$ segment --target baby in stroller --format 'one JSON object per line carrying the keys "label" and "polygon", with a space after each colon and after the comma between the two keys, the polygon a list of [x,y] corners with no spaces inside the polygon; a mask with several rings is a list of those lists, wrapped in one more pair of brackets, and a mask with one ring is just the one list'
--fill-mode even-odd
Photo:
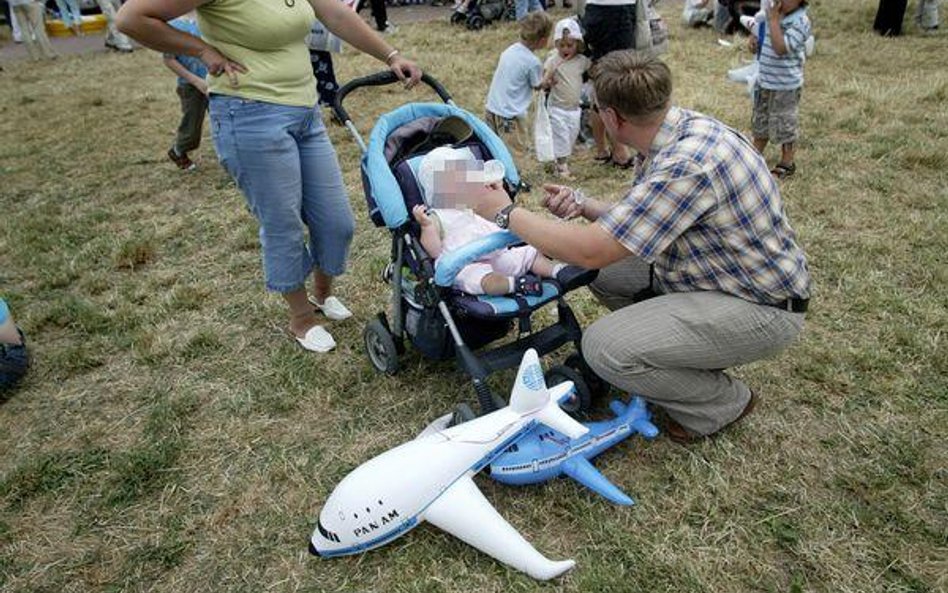
{"label": "baby in stroller", "polygon": [[[413,216],[421,227],[420,242],[429,255],[437,261],[441,255],[463,246],[478,238],[501,231],[497,225],[476,215],[472,209],[479,196],[492,191],[504,191],[502,184],[505,172],[503,164],[496,160],[478,161],[469,150],[440,146],[428,153],[421,161],[418,172],[419,182],[426,204],[413,207]],[[525,295],[540,295],[543,291],[542,278],[554,278],[566,265],[555,263],[528,245],[494,251],[467,265],[456,275],[453,288],[469,294],[504,295],[514,293]]]}

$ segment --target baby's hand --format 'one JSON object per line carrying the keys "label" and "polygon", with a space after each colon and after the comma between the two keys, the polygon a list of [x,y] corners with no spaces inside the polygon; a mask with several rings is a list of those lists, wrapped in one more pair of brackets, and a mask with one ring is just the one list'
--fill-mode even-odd
{"label": "baby's hand", "polygon": [[413,208],[412,212],[415,219],[422,227],[426,227],[432,224],[432,221],[429,215],[428,215],[426,206],[422,205],[417,205]]}

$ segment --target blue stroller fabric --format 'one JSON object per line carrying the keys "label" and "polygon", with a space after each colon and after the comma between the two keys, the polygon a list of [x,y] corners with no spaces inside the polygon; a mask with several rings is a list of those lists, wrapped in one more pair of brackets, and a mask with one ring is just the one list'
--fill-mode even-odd
{"label": "blue stroller fabric", "polygon": [[391,133],[401,126],[421,117],[443,117],[454,115],[462,118],[471,126],[476,136],[490,152],[492,157],[502,162],[506,169],[506,181],[513,187],[517,187],[521,181],[511,153],[497,135],[483,122],[471,113],[450,104],[415,103],[402,106],[380,117],[373,128],[363,160],[363,171],[368,181],[368,192],[376,211],[370,211],[370,215],[380,214],[387,228],[396,229],[409,221],[409,212],[398,182],[385,155],[385,143]]}

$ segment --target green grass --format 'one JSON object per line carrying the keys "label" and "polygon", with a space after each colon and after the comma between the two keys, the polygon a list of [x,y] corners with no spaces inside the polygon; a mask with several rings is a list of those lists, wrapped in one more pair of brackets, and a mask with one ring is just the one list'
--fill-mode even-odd
{"label": "green grass", "polygon": [[[615,591],[737,592],[752,591],[934,592],[948,590],[948,351],[948,259],[948,71],[944,67],[944,37],[882,40],[868,32],[874,7],[852,0],[813,6],[818,52],[808,64],[798,176],[781,184],[785,206],[808,255],[817,291],[802,339],[782,356],[735,370],[764,396],[758,411],[733,431],[692,447],[634,439],[604,454],[596,464],[639,503],[619,510],[567,480],[519,490],[477,479],[488,498],[538,549],[554,558],[575,557],[579,567],[561,580],[543,587],[434,528],[424,527],[369,555],[326,561],[307,557],[306,541],[320,505],[343,476],[364,460],[412,437],[431,419],[472,396],[466,380],[448,364],[433,364],[409,353],[395,378],[376,376],[361,348],[361,325],[387,303],[377,278],[390,253],[386,233],[367,221],[354,145],[341,128],[331,127],[358,222],[349,272],[337,286],[357,318],[331,326],[340,348],[326,356],[307,355],[283,334],[283,304],[263,290],[255,225],[238,191],[215,162],[209,135],[198,154],[200,171],[182,176],[164,158],[178,119],[172,80],[155,53],[69,57],[48,65],[5,63],[0,92],[0,289],[30,337],[36,363],[24,386],[0,404],[0,588],[4,591]],[[480,114],[496,57],[515,34],[506,24],[477,34],[433,23],[404,26],[392,40],[443,80],[462,106]],[[675,4],[661,7],[671,23],[675,100],[747,130],[750,102],[723,74],[749,55],[717,45],[714,32],[679,29]],[[350,110],[365,130],[380,113],[409,100],[428,100],[429,95],[390,88],[352,96]],[[578,156],[578,184],[594,195],[619,197],[628,178]],[[370,72],[377,66],[350,51],[336,61],[342,79]],[[583,324],[603,313],[587,293],[570,298]],[[543,179],[539,165],[520,159],[529,179]]]}

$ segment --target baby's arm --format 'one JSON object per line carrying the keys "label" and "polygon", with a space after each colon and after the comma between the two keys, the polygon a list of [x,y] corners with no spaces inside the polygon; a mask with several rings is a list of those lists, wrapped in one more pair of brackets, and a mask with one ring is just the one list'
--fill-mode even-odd
{"label": "baby's arm", "polygon": [[441,255],[442,249],[442,243],[440,233],[440,225],[437,220],[428,215],[425,206],[421,205],[416,205],[412,211],[415,219],[421,227],[420,241],[424,249],[432,258],[436,259]]}

